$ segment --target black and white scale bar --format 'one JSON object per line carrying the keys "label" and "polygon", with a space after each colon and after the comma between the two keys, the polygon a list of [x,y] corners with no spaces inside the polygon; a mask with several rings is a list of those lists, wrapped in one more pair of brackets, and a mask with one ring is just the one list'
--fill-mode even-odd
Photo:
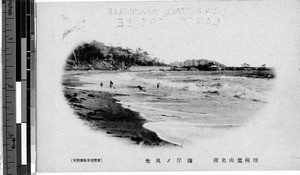
{"label": "black and white scale bar", "polygon": [[31,102],[31,65],[31,54],[32,44],[35,40],[31,40],[32,26],[32,22],[34,19],[34,0],[16,0],[17,7],[17,16],[16,20],[17,26],[17,54],[18,52],[16,63],[17,70],[16,75],[16,83],[17,87],[16,92],[18,97],[17,102],[16,110],[17,114],[16,125],[17,123],[17,131],[19,136],[19,143],[21,143],[19,148],[20,152],[18,152],[18,174],[30,174],[31,172],[31,133],[31,124],[30,120],[32,107]]}
{"label": "black and white scale bar", "polygon": [[21,175],[34,173],[32,166],[32,158],[31,145],[35,144],[31,138],[31,134],[35,134],[31,126],[35,122],[30,117],[35,117],[36,91],[36,75],[35,50],[34,7],[34,0],[2,0],[2,44],[3,86],[3,131],[4,135],[3,140],[3,174]]}

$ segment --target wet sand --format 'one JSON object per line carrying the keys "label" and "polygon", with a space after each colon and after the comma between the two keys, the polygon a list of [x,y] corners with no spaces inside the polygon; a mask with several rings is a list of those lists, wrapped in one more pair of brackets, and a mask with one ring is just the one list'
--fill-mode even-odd
{"label": "wet sand", "polygon": [[[122,94],[116,94],[108,92],[102,91],[85,90],[81,89],[75,89],[76,85],[84,85],[84,83],[79,82],[77,78],[73,77],[69,77],[69,81],[64,81],[65,88],[64,91],[65,96],[71,106],[74,110],[76,115],[78,115],[81,119],[85,120],[88,125],[95,129],[100,129],[108,134],[112,135],[113,137],[126,138],[137,144],[140,144],[152,146],[175,146],[175,144],[165,141],[158,137],[156,133],[145,128],[142,126],[145,124],[146,120],[139,115],[139,113],[123,107],[119,104],[117,100],[112,97],[117,96],[122,96]],[[69,74],[68,76],[73,76]]]}

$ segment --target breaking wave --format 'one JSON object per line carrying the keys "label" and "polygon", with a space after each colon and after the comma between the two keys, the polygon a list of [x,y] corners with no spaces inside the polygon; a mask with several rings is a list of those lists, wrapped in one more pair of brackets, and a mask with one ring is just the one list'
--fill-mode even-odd
{"label": "breaking wave", "polygon": [[156,89],[156,84],[159,83],[160,85],[160,89],[163,90],[191,91],[202,92],[200,93],[214,95],[226,97],[231,97],[239,99],[255,101],[260,102],[266,102],[266,95],[261,92],[255,88],[255,82],[250,82],[255,80],[243,77],[233,77],[227,76],[213,77],[205,76],[207,77],[201,76],[203,77],[197,77],[192,79],[192,81],[184,80],[178,80],[177,78],[171,79],[173,78],[163,79],[149,79],[140,77],[133,80],[139,82],[148,82],[144,85],[147,89],[152,90]]}

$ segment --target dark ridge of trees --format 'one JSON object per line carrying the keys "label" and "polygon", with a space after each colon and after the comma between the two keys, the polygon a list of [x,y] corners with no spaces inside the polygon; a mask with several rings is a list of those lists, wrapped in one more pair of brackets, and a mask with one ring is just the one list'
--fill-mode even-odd
{"label": "dark ridge of trees", "polygon": [[167,65],[163,63],[157,58],[151,58],[150,54],[146,51],[143,51],[140,47],[134,50],[127,48],[108,46],[100,42],[96,41],[92,41],[91,43],[85,43],[81,45],[74,49],[67,59],[66,62],[65,70],[109,70],[124,69],[128,68],[132,66],[164,66]]}
{"label": "dark ridge of trees", "polygon": [[189,70],[190,69],[205,70],[209,70],[218,68],[220,69],[224,69],[227,67],[223,64],[219,63],[215,61],[204,59],[196,59],[198,60],[192,59],[194,60],[186,60],[182,62],[174,62],[170,64],[170,65],[174,67],[185,68]]}

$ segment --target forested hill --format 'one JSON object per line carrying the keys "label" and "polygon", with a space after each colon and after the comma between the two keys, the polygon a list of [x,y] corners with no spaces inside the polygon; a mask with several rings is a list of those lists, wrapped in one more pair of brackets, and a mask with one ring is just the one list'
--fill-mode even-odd
{"label": "forested hill", "polygon": [[204,59],[195,59],[191,60],[186,60],[182,62],[174,62],[169,64],[174,67],[178,67],[191,68],[191,67],[196,68],[200,70],[207,70],[212,66],[217,66],[223,69],[226,67],[225,65],[215,61]]}
{"label": "forested hill", "polygon": [[91,43],[85,43],[81,45],[74,49],[67,59],[66,62],[65,70],[109,70],[124,69],[128,68],[132,66],[164,66],[165,64],[161,62],[158,58],[151,58],[148,52],[143,50],[139,48],[135,50],[120,47],[108,46],[100,42],[96,41],[92,41]]}

